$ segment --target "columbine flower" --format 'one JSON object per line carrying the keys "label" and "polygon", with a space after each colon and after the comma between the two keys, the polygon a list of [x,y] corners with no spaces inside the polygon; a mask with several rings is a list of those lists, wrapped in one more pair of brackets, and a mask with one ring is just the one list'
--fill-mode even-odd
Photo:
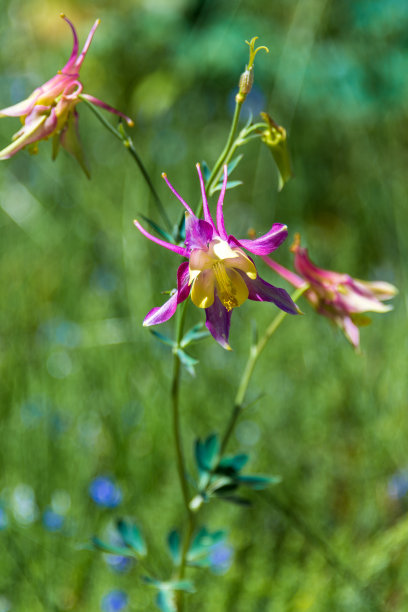
{"label": "columbine flower", "polygon": [[65,16],[61,14],[72,30],[74,40],[72,53],[64,68],[43,85],[39,87],[25,100],[5,109],[0,110],[0,117],[20,117],[23,126],[12,138],[13,142],[0,152],[0,160],[9,158],[28,145],[30,153],[36,153],[38,149],[37,142],[53,136],[53,159],[55,159],[60,145],[73,155],[88,174],[84,161],[78,135],[78,114],[75,106],[80,102],[80,95],[90,102],[122,117],[132,126],[134,122],[122,113],[94,97],[87,94],[82,93],[83,86],[79,79],[79,71],[91,43],[94,33],[100,22],[96,20],[89,34],[81,54],[79,51],[77,34],[73,25]]}
{"label": "columbine flower", "polygon": [[393,308],[389,305],[383,304],[383,301],[391,298],[397,293],[397,289],[389,283],[380,281],[370,282],[354,279],[348,275],[318,268],[309,259],[307,249],[300,246],[300,236],[298,233],[291,249],[294,254],[294,267],[300,276],[288,270],[268,257],[263,258],[268,265],[295,287],[300,287],[308,283],[310,287],[304,295],[314,307],[318,313],[325,315],[341,328],[347,338],[355,348],[359,348],[359,331],[358,327],[370,323],[370,319],[361,314],[367,312],[387,312]]}
{"label": "columbine flower", "polygon": [[229,350],[228,340],[232,309],[241,305],[246,299],[271,302],[283,310],[291,314],[297,314],[298,310],[286,291],[275,287],[261,279],[251,258],[243,250],[259,255],[266,255],[278,248],[287,236],[287,227],[282,224],[274,224],[268,233],[254,240],[238,239],[226,233],[223,215],[223,204],[227,183],[227,166],[224,166],[224,179],[217,206],[216,225],[209,211],[203,179],[199,164],[197,165],[203,201],[204,219],[198,219],[189,206],[174,189],[168,180],[166,174],[162,175],[169,187],[186,209],[186,235],[184,247],[168,243],[149,234],[136,220],[135,225],[146,237],[160,245],[188,259],[179,266],[177,274],[177,290],[163,306],[153,309],[147,314],[143,324],[147,326],[163,323],[172,317],[178,305],[190,295],[193,302],[197,307],[205,309],[206,315],[206,326],[216,341]]}

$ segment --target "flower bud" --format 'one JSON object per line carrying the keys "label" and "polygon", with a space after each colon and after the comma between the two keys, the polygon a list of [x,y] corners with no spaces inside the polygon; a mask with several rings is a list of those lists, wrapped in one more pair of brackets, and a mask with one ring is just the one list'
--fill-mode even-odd
{"label": "flower bud", "polygon": [[249,60],[248,65],[246,65],[245,71],[241,75],[239,81],[239,91],[236,97],[236,103],[243,103],[250,92],[251,91],[254,79],[254,60],[256,55],[259,50],[264,49],[268,54],[269,50],[266,46],[262,46],[255,48],[255,42],[258,37],[253,37],[250,42],[245,41],[248,45],[250,49],[249,54]]}
{"label": "flower bud", "polygon": [[287,141],[287,135],[285,129],[274,122],[272,118],[266,113],[261,113],[262,118],[266,121],[266,128],[261,135],[261,139],[269,148],[272,154],[278,170],[279,176],[279,183],[278,190],[280,191],[288,180],[292,177],[292,173]]}

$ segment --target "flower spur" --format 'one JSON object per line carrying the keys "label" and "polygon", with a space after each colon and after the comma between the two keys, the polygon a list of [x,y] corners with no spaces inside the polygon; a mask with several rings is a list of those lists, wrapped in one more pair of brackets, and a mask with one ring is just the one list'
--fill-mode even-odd
{"label": "flower spur", "polygon": [[227,234],[224,226],[223,203],[227,185],[227,166],[224,166],[224,179],[217,205],[216,222],[212,219],[206,196],[204,182],[199,164],[197,164],[203,202],[204,219],[199,219],[188,205],[169,182],[166,173],[162,175],[167,185],[186,209],[186,234],[184,247],[164,241],[151,235],[135,219],[134,223],[141,233],[154,242],[188,259],[179,266],[177,274],[177,289],[163,305],[152,309],[144,319],[144,327],[162,323],[170,319],[176,311],[178,305],[190,295],[192,302],[198,307],[206,310],[206,326],[216,341],[226,349],[230,349],[228,342],[232,310],[241,305],[246,300],[273,302],[276,306],[290,314],[297,314],[299,311],[287,292],[268,283],[259,277],[254,262],[243,250],[263,256],[277,249],[287,236],[287,226],[278,223],[273,224],[268,233],[256,239],[239,239]]}

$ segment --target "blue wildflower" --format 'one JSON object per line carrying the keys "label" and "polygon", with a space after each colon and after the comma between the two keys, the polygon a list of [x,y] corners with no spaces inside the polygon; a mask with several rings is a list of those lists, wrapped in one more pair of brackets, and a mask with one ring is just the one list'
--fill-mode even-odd
{"label": "blue wildflower", "polygon": [[114,508],[118,506],[122,499],[122,494],[121,490],[110,478],[103,476],[99,476],[92,481],[89,488],[89,493],[94,502],[99,505],[108,508]]}
{"label": "blue wildflower", "polygon": [[128,603],[128,598],[127,594],[123,591],[119,590],[112,590],[103,597],[101,605],[101,609],[105,612],[118,612],[125,609]]}

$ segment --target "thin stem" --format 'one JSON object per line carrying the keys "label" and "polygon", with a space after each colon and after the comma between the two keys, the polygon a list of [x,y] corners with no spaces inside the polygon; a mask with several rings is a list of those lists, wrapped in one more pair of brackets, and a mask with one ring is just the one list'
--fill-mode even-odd
{"label": "thin stem", "polygon": [[[206,184],[207,193],[210,193],[212,187],[221,174],[223,165],[231,151],[233,147],[241,110],[244,101],[236,101],[233,119],[231,125],[226,145],[225,146],[214,166]],[[199,217],[202,212],[202,203],[201,201],[196,210],[196,216]]]}
{"label": "thin stem", "polygon": [[[224,452],[243,408],[244,399],[256,364],[267,343],[286,317],[288,313],[281,311],[272,321],[256,345],[251,346],[247,362],[243,372],[239,386],[235,398],[232,412],[221,442],[221,454]],[[293,293],[292,299],[295,303],[307,289],[309,285],[305,284]]]}
{"label": "thin stem", "polygon": [[128,151],[137,164],[142,175],[150,190],[157,208],[168,228],[168,229],[172,229],[172,225],[167,215],[163,205],[152,182],[148,173],[138,153],[137,152],[129,135],[116,129],[108,122],[100,111],[88,100],[80,95],[80,99],[86,104],[106,129],[118,139]]}

